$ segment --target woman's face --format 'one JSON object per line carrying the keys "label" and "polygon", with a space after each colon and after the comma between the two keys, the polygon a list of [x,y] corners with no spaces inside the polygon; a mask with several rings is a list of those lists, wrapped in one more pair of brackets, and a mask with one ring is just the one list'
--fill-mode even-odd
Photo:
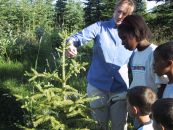
{"label": "woman's face", "polygon": [[133,7],[129,6],[128,3],[123,3],[122,5],[118,6],[115,10],[113,15],[114,19],[115,20],[117,25],[120,25],[126,16],[132,14],[133,10],[134,10]]}

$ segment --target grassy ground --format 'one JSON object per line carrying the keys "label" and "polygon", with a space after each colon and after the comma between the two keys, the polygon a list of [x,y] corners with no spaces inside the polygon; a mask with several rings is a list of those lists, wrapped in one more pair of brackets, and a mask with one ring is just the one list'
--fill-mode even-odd
{"label": "grassy ground", "polygon": [[18,94],[27,95],[29,92],[29,90],[24,83],[26,80],[24,76],[24,72],[25,68],[24,68],[23,64],[22,64],[18,62],[0,62],[0,104],[0,130],[21,130],[15,125],[20,124],[25,124],[26,115],[26,111],[21,108],[21,104],[22,105],[20,102],[16,101],[16,97],[13,95]]}

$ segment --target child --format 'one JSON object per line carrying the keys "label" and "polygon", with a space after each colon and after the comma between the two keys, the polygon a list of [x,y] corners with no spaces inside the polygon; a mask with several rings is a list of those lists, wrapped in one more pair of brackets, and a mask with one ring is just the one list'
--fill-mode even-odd
{"label": "child", "polygon": [[150,88],[145,86],[136,86],[138,87],[134,87],[128,90],[127,95],[127,108],[130,116],[134,117],[140,124],[140,126],[136,129],[139,130],[154,130],[152,125],[152,121],[150,117],[151,112],[151,108],[152,104],[156,101],[157,97],[155,92]]}
{"label": "child", "polygon": [[130,85],[130,89],[131,88],[135,86],[150,86],[156,93],[159,84],[164,83],[154,72],[153,69],[153,53],[155,49],[157,46],[149,42],[149,40],[151,36],[151,32],[149,28],[144,20],[141,16],[137,15],[129,15],[131,16],[127,16],[123,21],[122,24],[118,26],[118,33],[121,39],[122,39],[122,43],[126,48],[130,50],[134,50],[134,54],[131,58],[130,62],[129,63],[132,75],[132,81]]}
{"label": "child", "polygon": [[155,102],[152,106],[152,112],[154,123],[153,121],[153,126],[155,130],[173,130],[173,98],[166,98],[164,99],[160,99]]}
{"label": "child", "polygon": [[169,83],[171,83],[167,85],[163,94],[163,98],[173,98],[173,42],[169,42],[162,44],[157,47],[154,53],[154,70],[159,76],[163,75],[167,75],[169,79]]}
{"label": "child", "polygon": [[[134,50],[134,52],[129,62],[129,68],[131,71],[131,79],[130,88],[132,88],[136,86],[147,86],[151,87],[156,93],[158,91],[158,87],[162,85],[160,84],[164,84],[168,83],[165,81],[165,82],[154,73],[153,66],[153,53],[155,49],[157,46],[149,42],[149,41],[151,37],[151,32],[145,21],[142,16],[136,15],[128,15],[118,27],[118,34],[119,36],[122,40],[122,44],[129,50]],[[138,129],[139,123],[136,119],[134,122],[134,127]]]}

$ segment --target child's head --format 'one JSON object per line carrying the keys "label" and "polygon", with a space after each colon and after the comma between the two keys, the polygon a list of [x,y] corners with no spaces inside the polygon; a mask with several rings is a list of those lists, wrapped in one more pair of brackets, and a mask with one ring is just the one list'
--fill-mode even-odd
{"label": "child's head", "polygon": [[157,100],[157,98],[156,94],[151,88],[143,86],[136,86],[136,87],[129,89],[127,93],[127,101],[128,111],[130,115],[137,116],[143,116],[150,115],[151,111],[151,107],[153,103]]}
{"label": "child's head", "polygon": [[145,21],[142,16],[136,15],[130,15],[126,17],[123,21],[118,27],[118,34],[121,39],[122,39],[122,43],[127,49],[132,50],[136,49],[137,48],[139,43],[144,40],[147,41],[149,40],[151,36],[151,32]]}
{"label": "child's head", "polygon": [[160,130],[162,127],[162,130],[173,130],[173,98],[166,98],[164,99],[160,99],[155,102],[152,106],[152,112],[154,123],[153,125],[156,130]]}
{"label": "child's head", "polygon": [[168,77],[171,83],[172,81],[173,83],[173,42],[168,42],[163,44],[162,44],[157,47],[154,53],[154,69],[156,73],[160,76],[166,74]]}

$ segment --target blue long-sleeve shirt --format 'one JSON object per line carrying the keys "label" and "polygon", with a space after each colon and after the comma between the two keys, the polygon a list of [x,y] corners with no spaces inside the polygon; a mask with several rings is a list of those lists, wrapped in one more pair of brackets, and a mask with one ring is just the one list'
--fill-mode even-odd
{"label": "blue long-sleeve shirt", "polygon": [[68,39],[68,40],[72,41],[75,46],[80,46],[85,44],[89,41],[93,39],[94,41],[92,62],[90,68],[88,72],[87,79],[88,82],[95,87],[104,90],[102,91],[115,92],[119,92],[126,91],[128,87],[128,75],[127,64],[132,53],[133,52],[126,50],[122,44],[121,45],[121,40],[118,35],[117,29],[115,27],[115,23],[113,19],[110,19],[112,20],[102,22],[98,22],[91,25],[85,28],[80,32],[79,32]]}

